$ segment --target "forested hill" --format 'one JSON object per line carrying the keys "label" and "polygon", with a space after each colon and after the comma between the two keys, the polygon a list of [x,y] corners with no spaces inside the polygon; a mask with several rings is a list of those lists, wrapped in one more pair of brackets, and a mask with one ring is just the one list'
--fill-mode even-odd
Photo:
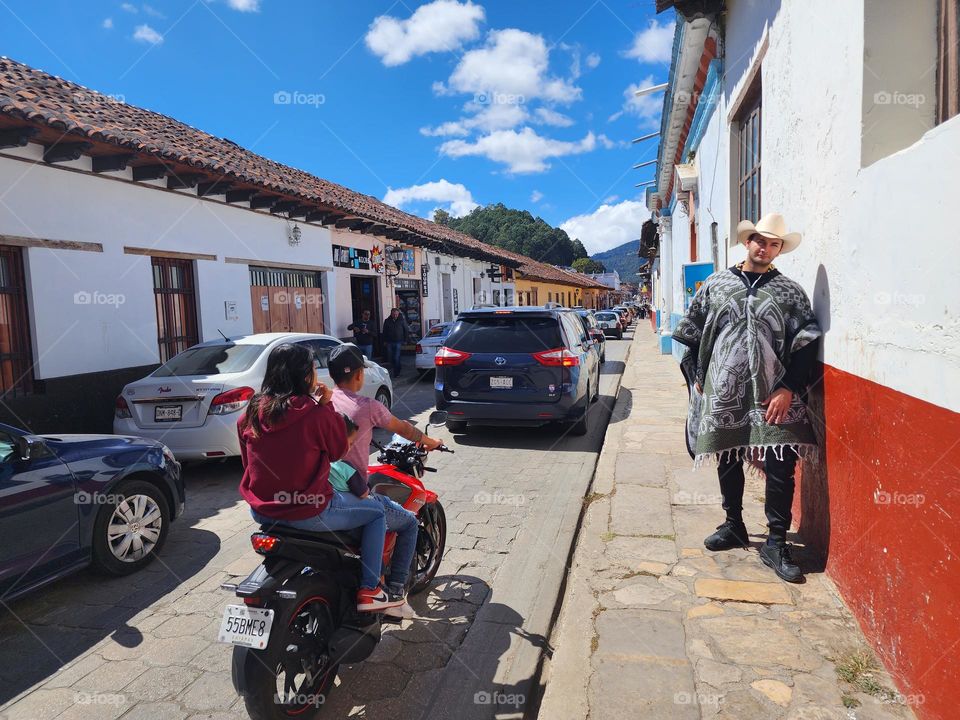
{"label": "forested hill", "polygon": [[574,260],[587,257],[587,252],[579,240],[570,238],[565,231],[550,225],[541,218],[533,216],[530,212],[508,208],[501,203],[475,208],[470,214],[459,218],[453,217],[442,209],[435,212],[433,220],[465,233],[483,242],[503,248],[549,264],[571,266]]}
{"label": "forested hill", "polygon": [[640,259],[638,255],[639,245],[638,241],[633,240],[612,249],[592,255],[592,259],[603,264],[608,272],[618,271],[621,281],[626,282],[636,283],[639,270]]}

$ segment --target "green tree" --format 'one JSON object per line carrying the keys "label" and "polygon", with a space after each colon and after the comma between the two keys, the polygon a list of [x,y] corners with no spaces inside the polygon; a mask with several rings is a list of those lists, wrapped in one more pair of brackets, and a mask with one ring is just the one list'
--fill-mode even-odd
{"label": "green tree", "polygon": [[573,269],[579,272],[588,274],[593,273],[602,273],[606,272],[605,266],[601,263],[588,257],[581,257],[573,261],[572,265]]}
{"label": "green tree", "polygon": [[574,239],[572,242],[573,252],[574,256],[574,260],[582,258],[588,258],[589,256],[582,242],[578,239]]}
{"label": "green tree", "polygon": [[434,212],[433,218],[433,222],[441,225],[450,226],[451,224],[451,217],[450,213],[445,210],[441,208],[437,208]]}

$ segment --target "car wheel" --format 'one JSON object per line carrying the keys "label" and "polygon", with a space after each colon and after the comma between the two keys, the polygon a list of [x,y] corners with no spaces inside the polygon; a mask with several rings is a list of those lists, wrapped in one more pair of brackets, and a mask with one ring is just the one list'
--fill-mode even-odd
{"label": "car wheel", "polygon": [[447,429],[452,432],[456,432],[463,433],[467,431],[467,422],[465,421],[448,420],[444,423]]}
{"label": "car wheel", "polygon": [[130,480],[121,483],[109,493],[109,502],[101,507],[94,523],[92,546],[93,564],[98,571],[113,575],[125,575],[135,572],[150,563],[164,544],[170,526],[171,516],[168,502],[162,491],[150,482],[139,480]]}
{"label": "car wheel", "polygon": [[390,394],[386,387],[380,387],[375,396],[375,400],[383,404],[389,409],[391,406],[391,399]]}

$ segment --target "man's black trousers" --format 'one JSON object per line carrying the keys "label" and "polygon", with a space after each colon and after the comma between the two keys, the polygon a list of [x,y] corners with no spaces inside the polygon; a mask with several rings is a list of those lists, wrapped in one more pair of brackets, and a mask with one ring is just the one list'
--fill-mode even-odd
{"label": "man's black trousers", "polygon": [[[797,460],[797,454],[789,448],[783,448],[781,455],[784,459],[778,459],[772,449],[767,448],[764,464],[766,478],[765,501],[765,510],[769,531],[770,542],[780,543],[784,542],[792,520],[792,505],[795,487],[795,471]],[[742,522],[742,508],[745,480],[742,460],[722,460],[717,467],[723,501],[722,506],[726,513],[726,519],[738,523]]]}

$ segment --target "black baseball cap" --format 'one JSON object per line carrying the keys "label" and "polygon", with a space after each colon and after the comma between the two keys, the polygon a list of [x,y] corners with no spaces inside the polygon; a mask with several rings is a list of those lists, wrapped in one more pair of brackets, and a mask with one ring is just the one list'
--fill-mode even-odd
{"label": "black baseball cap", "polygon": [[335,383],[339,383],[349,377],[357,370],[365,366],[364,355],[357,346],[351,343],[344,343],[332,349],[329,356],[328,365],[328,372]]}

